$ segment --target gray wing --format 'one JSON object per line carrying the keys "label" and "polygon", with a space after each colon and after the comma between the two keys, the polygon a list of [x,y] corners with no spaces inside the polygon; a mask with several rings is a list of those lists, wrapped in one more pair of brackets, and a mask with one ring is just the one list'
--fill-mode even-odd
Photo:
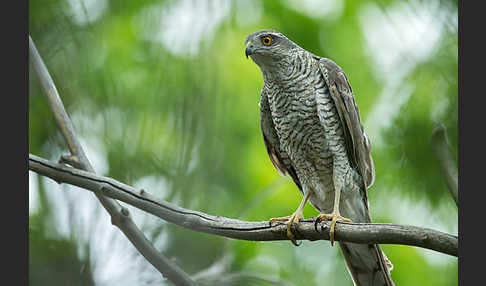
{"label": "gray wing", "polygon": [[340,118],[341,123],[344,129],[345,140],[346,144],[346,150],[352,166],[358,170],[364,181],[366,188],[370,187],[373,183],[375,178],[375,173],[374,164],[371,155],[371,149],[370,142],[364,131],[360,119],[359,110],[355,102],[353,92],[345,74],[339,66],[330,59],[318,57],[319,62],[319,66],[330,92],[330,94],[334,102]]}
{"label": "gray wing", "polygon": [[295,170],[288,155],[280,146],[280,142],[277,134],[275,129],[269,105],[267,96],[263,87],[259,104],[260,108],[260,123],[264,141],[266,148],[268,154],[272,163],[279,173],[283,176],[289,174],[302,193],[302,187]]}
{"label": "gray wing", "polygon": [[[345,74],[339,66],[329,59],[323,58],[318,58],[321,72],[328,87],[338,113],[344,133],[346,149],[351,165],[356,168],[362,177],[366,187],[370,187],[373,183],[375,178],[375,173],[373,161],[371,155],[370,143],[363,129],[360,119],[359,111],[354,99],[353,92]],[[347,265],[355,285],[363,286],[380,285],[393,286],[394,284],[389,271],[394,267],[378,245],[374,244],[369,245],[363,244],[345,243],[339,242],[340,246]],[[368,209],[367,198],[365,190],[363,193],[363,202]],[[371,222],[368,210],[366,212],[366,221]]]}

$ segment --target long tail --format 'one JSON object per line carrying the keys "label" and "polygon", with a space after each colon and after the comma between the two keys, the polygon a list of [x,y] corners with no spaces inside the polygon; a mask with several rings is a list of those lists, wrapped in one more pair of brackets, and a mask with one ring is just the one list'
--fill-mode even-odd
{"label": "long tail", "polygon": [[395,285],[394,284],[391,278],[390,271],[393,267],[391,263],[381,249],[378,244],[372,244],[368,245],[364,244],[346,243],[340,242],[339,244],[346,262],[347,267],[353,280],[355,286],[380,286],[384,285],[389,286]]}
{"label": "long tail", "polygon": [[[349,272],[355,285],[358,286],[395,286],[390,273],[393,268],[392,264],[378,244],[360,244],[344,242],[340,242],[339,244]],[[340,205],[341,212],[344,216],[349,218],[358,223],[372,223],[371,216],[370,216],[368,199],[366,190],[360,176],[356,174],[354,187],[359,188],[359,192],[351,192],[348,194],[359,193],[359,196],[353,195],[349,195]]]}
{"label": "long tail", "polygon": [[[392,264],[378,244],[361,244],[345,242],[340,242],[339,245],[340,246],[350,274],[353,279],[354,285],[359,286],[391,286],[395,285],[391,277],[390,272],[393,268]],[[371,223],[371,218],[369,210],[368,199],[366,192],[360,192],[363,196],[356,200],[349,201],[350,204],[343,204],[344,211],[349,211],[345,208],[354,208],[360,215],[354,217],[357,222],[362,222]]]}

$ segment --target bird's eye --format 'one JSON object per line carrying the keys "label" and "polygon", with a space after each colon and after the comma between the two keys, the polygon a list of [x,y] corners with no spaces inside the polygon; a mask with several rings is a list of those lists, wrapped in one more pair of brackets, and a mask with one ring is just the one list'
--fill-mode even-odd
{"label": "bird's eye", "polygon": [[272,38],[270,36],[266,36],[261,39],[263,45],[268,46],[272,44]]}

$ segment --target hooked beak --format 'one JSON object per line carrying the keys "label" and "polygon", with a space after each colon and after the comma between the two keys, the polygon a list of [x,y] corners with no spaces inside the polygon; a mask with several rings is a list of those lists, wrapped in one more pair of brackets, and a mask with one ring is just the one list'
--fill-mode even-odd
{"label": "hooked beak", "polygon": [[245,50],[245,55],[248,60],[248,56],[252,55],[254,53],[254,49],[252,47],[248,46],[247,46]]}

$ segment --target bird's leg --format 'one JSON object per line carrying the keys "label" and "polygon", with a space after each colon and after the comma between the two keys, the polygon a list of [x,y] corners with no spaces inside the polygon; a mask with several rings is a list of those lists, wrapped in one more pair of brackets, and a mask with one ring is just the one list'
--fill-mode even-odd
{"label": "bird's leg", "polygon": [[335,225],[337,221],[352,222],[350,219],[341,216],[339,210],[340,196],[341,188],[337,187],[335,189],[335,199],[334,203],[333,212],[330,214],[319,214],[317,217],[315,223],[317,227],[317,224],[324,220],[331,220],[330,239],[331,244],[333,247],[334,239],[334,235]]}
{"label": "bird's leg", "polygon": [[306,203],[309,198],[311,192],[307,192],[304,196],[299,206],[295,212],[292,215],[283,217],[275,218],[271,218],[269,222],[271,226],[272,224],[273,223],[279,221],[287,221],[286,226],[287,224],[287,235],[289,239],[296,246],[300,245],[298,244],[297,243],[294,235],[292,232],[291,228],[294,221],[297,221],[297,223],[302,219],[304,218],[303,214],[303,210]]}

